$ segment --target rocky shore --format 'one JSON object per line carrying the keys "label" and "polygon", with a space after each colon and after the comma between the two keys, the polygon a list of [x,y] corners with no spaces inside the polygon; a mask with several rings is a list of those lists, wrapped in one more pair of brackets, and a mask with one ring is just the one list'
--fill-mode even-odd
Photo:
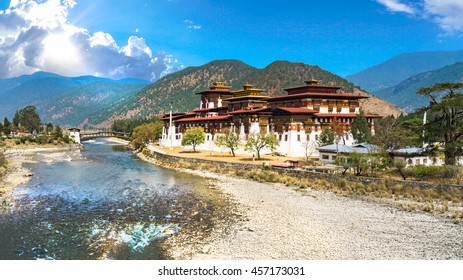
{"label": "rocky shore", "polygon": [[339,196],[328,192],[292,189],[281,184],[263,183],[201,171],[183,170],[194,174],[217,180],[217,186],[239,205],[239,213],[234,213],[242,217],[239,222],[222,229],[216,229],[207,240],[197,241],[205,245],[199,248],[173,240],[170,245],[172,257],[176,259],[195,259],[232,260],[247,259],[258,260],[277,259],[281,260],[292,259],[337,260],[349,259],[374,260],[402,260],[411,259],[415,260],[440,259],[463,259],[463,225],[454,223],[448,219],[422,212],[406,212],[371,201]]}
{"label": "rocky shore", "polygon": [[30,169],[24,167],[23,164],[28,163],[34,163],[37,161],[32,158],[36,155],[39,154],[43,155],[41,161],[46,162],[52,162],[57,161],[70,160],[69,156],[65,152],[72,150],[79,150],[82,146],[73,144],[53,148],[47,147],[46,148],[42,147],[19,149],[8,149],[3,152],[7,160],[7,171],[3,179],[0,179],[0,191],[4,199],[9,198],[12,190],[18,186],[27,183],[32,177],[34,175]]}

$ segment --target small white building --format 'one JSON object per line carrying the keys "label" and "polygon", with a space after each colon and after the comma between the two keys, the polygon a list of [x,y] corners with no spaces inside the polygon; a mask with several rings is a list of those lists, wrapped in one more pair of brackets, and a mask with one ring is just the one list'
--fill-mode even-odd
{"label": "small white building", "polygon": [[81,143],[80,134],[80,129],[76,128],[71,128],[67,131],[69,131],[69,136],[74,142],[79,144]]}
{"label": "small white building", "polygon": [[334,163],[338,155],[347,155],[354,152],[365,154],[377,153],[378,149],[378,146],[370,144],[364,143],[357,144],[351,145],[337,144],[333,144],[324,146],[318,148],[319,154],[319,161],[329,163]]}
{"label": "small white building", "polygon": [[[441,166],[445,164],[444,158],[437,156],[431,156],[426,148],[408,147],[409,148],[398,149],[393,151],[393,155],[394,161],[400,161],[398,160],[404,161],[407,167],[412,167],[417,165],[434,166]],[[463,165],[463,157],[457,157],[457,165]]]}

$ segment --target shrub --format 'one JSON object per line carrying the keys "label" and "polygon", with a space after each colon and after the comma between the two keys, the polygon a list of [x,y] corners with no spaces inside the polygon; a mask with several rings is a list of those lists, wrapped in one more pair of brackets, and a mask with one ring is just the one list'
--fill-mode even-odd
{"label": "shrub", "polygon": [[346,189],[348,185],[348,183],[346,179],[342,178],[340,179],[338,179],[336,183],[337,186],[342,189]]}

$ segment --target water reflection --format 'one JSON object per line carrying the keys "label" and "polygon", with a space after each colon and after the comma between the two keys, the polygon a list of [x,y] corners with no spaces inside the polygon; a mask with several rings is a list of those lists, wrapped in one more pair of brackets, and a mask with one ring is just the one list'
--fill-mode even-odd
{"label": "water reflection", "polygon": [[97,140],[87,144],[81,153],[71,152],[49,161],[42,158],[50,155],[37,155],[37,159],[46,163],[34,164],[28,167],[36,174],[31,182],[15,191],[18,206],[10,213],[0,213],[0,259],[162,259],[167,257],[159,247],[158,240],[181,231],[191,223],[200,223],[204,228],[211,225],[214,212],[221,205],[216,205],[213,193],[204,190],[205,186],[203,179],[150,165],[134,157],[130,151],[119,145],[112,145],[105,141]]}

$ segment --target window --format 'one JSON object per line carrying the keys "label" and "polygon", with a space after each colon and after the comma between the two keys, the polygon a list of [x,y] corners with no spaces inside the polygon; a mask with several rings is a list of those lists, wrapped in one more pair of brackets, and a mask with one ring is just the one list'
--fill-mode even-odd
{"label": "window", "polygon": [[301,142],[301,136],[299,135],[297,135],[297,141],[300,142]]}
{"label": "window", "polygon": [[322,155],[322,159],[325,160],[329,160],[329,155]]}
{"label": "window", "polygon": [[412,165],[413,163],[412,159],[408,159],[408,161],[407,161],[409,165]]}
{"label": "window", "polygon": [[423,164],[427,164],[427,159],[423,159]]}
{"label": "window", "polygon": [[318,135],[315,135],[315,140],[318,141],[319,137]]}
{"label": "window", "polygon": [[283,141],[288,141],[288,135],[285,135],[285,140]]}
{"label": "window", "polygon": [[416,161],[416,164],[420,164],[420,159],[416,159],[415,163]]}

